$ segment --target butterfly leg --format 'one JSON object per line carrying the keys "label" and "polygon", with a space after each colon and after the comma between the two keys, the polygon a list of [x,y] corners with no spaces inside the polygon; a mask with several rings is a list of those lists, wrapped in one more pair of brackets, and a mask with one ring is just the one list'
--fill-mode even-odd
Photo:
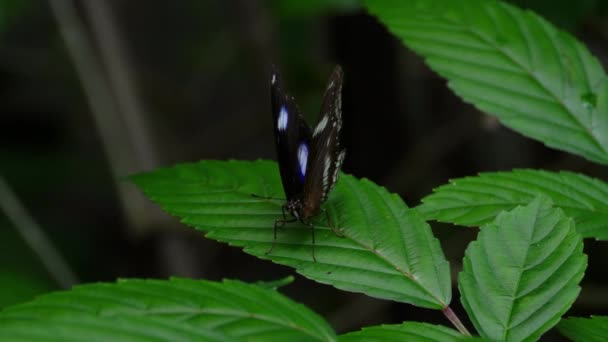
{"label": "butterfly leg", "polygon": [[314,262],[316,262],[315,251],[315,242],[316,244],[315,237],[315,227],[313,223],[311,222],[306,222],[302,220],[299,221],[311,228],[312,245],[311,248],[312,258]]}
{"label": "butterfly leg", "polygon": [[278,220],[275,220],[274,227],[274,235],[273,242],[271,246],[265,253],[266,255],[270,253],[273,249],[275,246],[277,238],[277,231],[278,229],[283,227],[286,223],[289,223],[297,221],[297,218],[287,219],[285,212],[285,207],[282,207],[282,214],[283,218]]}

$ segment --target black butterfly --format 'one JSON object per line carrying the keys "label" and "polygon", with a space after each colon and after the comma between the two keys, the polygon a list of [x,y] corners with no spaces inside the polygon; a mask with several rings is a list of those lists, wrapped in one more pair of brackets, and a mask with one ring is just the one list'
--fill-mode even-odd
{"label": "black butterfly", "polygon": [[[331,74],[325,91],[320,113],[319,121],[312,131],[305,121],[293,97],[289,96],[284,90],[277,69],[273,68],[271,79],[271,96],[275,141],[281,178],[286,198],[286,202],[282,207],[283,218],[275,221],[274,230],[274,237],[276,242],[277,227],[290,222],[299,221],[312,228],[312,253],[315,260],[314,251],[315,238],[314,233],[314,226],[308,219],[321,212],[321,205],[327,198],[337,179],[345,154],[340,145],[340,134],[342,126],[342,117],[341,94],[343,79],[343,73],[340,66],[336,66]],[[286,212],[294,218],[286,218]],[[327,215],[328,224],[332,226],[328,215]]]}

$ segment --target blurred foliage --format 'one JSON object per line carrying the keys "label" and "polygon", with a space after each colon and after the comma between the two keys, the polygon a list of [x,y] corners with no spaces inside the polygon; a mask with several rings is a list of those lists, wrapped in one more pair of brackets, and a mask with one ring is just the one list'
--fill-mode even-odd
{"label": "blurred foliage", "polygon": [[[74,175],[66,173],[66,169],[70,169],[78,166],[77,161],[66,155],[62,156],[57,154],[44,154],[36,155],[36,152],[29,149],[14,149],[0,148],[0,162],[2,165],[2,175],[8,179],[16,188],[19,193],[19,197],[31,198],[35,198],[42,201],[46,194],[58,193],[65,189],[65,184],[74,180]],[[40,170],[44,170],[44,177],[41,177]],[[87,174],[85,172],[79,174]]]}
{"label": "blurred foliage", "polygon": [[305,1],[297,0],[274,0],[272,4],[278,15],[289,17],[314,16],[326,15],[328,12],[337,11],[337,12],[344,11],[352,11],[360,8],[360,0],[309,0]]}
{"label": "blurred foliage", "polygon": [[19,17],[23,10],[25,10],[30,4],[30,0],[0,0],[0,33],[5,29],[12,24],[12,21]]}
{"label": "blurred foliage", "polygon": [[8,222],[4,220],[0,220],[0,240],[2,244],[0,251],[0,308],[21,302],[33,299],[37,295],[56,289],[56,287],[48,276],[46,271],[31,250],[17,234],[14,227]]}
{"label": "blurred foliage", "polygon": [[[272,11],[277,20],[277,26],[281,29],[277,32],[280,60],[287,63],[282,70],[287,85],[287,89],[296,99],[299,104],[304,115],[311,125],[316,121],[321,101],[321,95],[319,90],[325,88],[325,82],[334,65],[326,62],[320,73],[318,66],[310,62],[315,60],[320,62],[334,59],[333,56],[326,56],[318,55],[319,51],[325,52],[323,47],[335,45],[332,41],[320,40],[319,32],[311,31],[311,27],[316,27],[320,20],[325,20],[328,15],[349,15],[361,10],[361,0],[313,0],[309,1],[291,0],[277,0],[272,2]],[[329,25],[328,21],[323,21],[321,25]],[[331,39],[331,37],[322,37],[326,39]]]}

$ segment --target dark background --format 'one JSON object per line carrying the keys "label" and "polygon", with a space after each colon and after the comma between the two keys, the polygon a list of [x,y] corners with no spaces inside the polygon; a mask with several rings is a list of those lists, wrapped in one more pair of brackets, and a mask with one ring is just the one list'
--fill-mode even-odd
{"label": "dark background", "polygon": [[[571,155],[547,148],[512,131],[457,98],[437,76],[352,0],[280,1],[221,0],[139,1],[0,0],[0,174],[26,211],[17,217],[36,221],[82,283],[112,281],[120,277],[161,278],[176,276],[211,279],[234,278],[248,281],[271,280],[294,274],[293,270],[251,257],[239,250],[204,238],[202,233],[183,226],[145,199],[126,178],[131,173],[203,159],[274,159],[269,92],[269,64],[279,65],[290,92],[295,96],[309,122],[314,124],[327,77],[335,64],[341,64],[346,74],[343,94],[344,142],[348,153],[342,170],[358,177],[366,177],[400,195],[411,206],[449,179],[488,171],[534,168],[577,171],[608,181],[608,169]],[[366,325],[414,320],[448,324],[441,313],[340,291],[297,276],[295,282],[281,291],[325,316],[340,333]],[[36,253],[19,233],[5,206],[0,213],[0,308],[67,285],[71,278],[54,279],[42,262],[49,255]],[[564,1],[519,1],[578,38],[606,65],[608,49],[608,6],[600,0]],[[582,315],[608,313],[607,244],[586,240],[585,250],[590,256],[582,293],[570,313]],[[476,237],[476,230],[432,223],[451,264],[455,280],[467,243]],[[455,287],[453,306],[459,316],[465,319]],[[5,204],[12,194],[6,189],[0,189],[0,196]]]}

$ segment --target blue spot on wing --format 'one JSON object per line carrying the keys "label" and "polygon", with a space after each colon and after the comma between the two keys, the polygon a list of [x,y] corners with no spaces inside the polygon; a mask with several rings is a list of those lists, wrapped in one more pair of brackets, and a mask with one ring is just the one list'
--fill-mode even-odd
{"label": "blue spot on wing", "polygon": [[277,127],[279,131],[284,131],[287,129],[288,119],[288,113],[286,108],[283,104],[280,108],[280,110],[277,123]]}
{"label": "blue spot on wing", "polygon": [[299,168],[298,168],[300,179],[303,183],[305,178],[307,165],[308,155],[309,154],[308,149],[308,145],[304,142],[299,144],[297,155],[298,164]]}

